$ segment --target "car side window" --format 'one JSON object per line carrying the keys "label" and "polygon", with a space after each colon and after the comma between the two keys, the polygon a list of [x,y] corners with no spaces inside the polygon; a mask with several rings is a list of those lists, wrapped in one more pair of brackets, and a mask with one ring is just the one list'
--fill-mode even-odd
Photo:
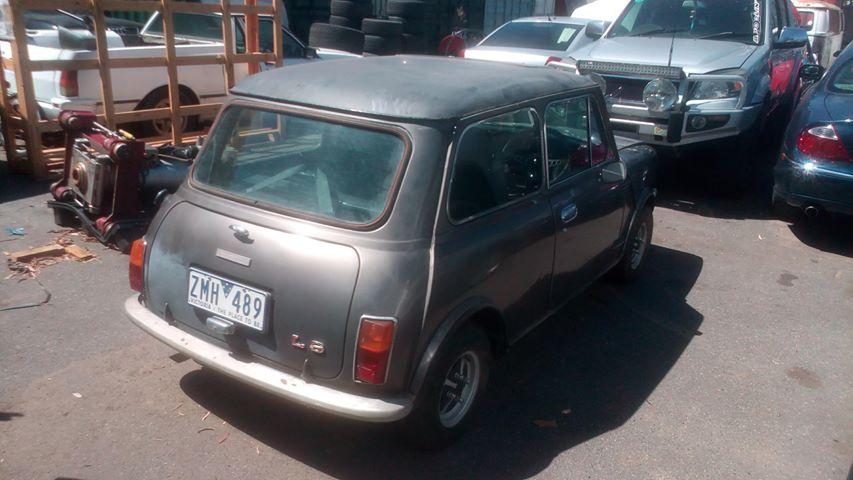
{"label": "car side window", "polygon": [[841,17],[840,12],[833,10],[828,10],[828,26],[827,31],[831,34],[838,34],[842,32]]}
{"label": "car side window", "polygon": [[588,97],[584,96],[577,98],[559,101],[549,104],[546,108],[545,115],[546,135],[548,158],[547,162],[549,183],[552,185],[579,172],[590,168],[590,142]]}
{"label": "car side window", "polygon": [[458,222],[509,203],[535,192],[539,189],[542,181],[541,138],[539,123],[533,109],[525,108],[484,120],[469,126],[462,135],[457,148],[451,177],[448,204],[448,212],[451,220]]}

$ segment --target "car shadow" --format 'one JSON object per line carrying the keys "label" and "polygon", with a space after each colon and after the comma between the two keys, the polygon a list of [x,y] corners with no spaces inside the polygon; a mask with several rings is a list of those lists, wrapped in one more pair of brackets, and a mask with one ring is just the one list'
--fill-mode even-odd
{"label": "car shadow", "polygon": [[332,476],[349,479],[374,478],[526,478],[543,470],[562,452],[626,423],[648,399],[699,331],[703,316],[685,301],[703,267],[701,257],[655,245],[650,251],[644,274],[635,283],[622,287],[599,281],[567,307],[535,329],[497,362],[488,391],[471,431],[450,447],[440,452],[420,452],[401,443],[393,428],[341,419],[302,408],[204,368],[183,376],[180,386],[189,397],[236,428],[284,454]]}
{"label": "car shadow", "polygon": [[789,224],[790,231],[803,243],[813,248],[823,251],[853,258],[853,220],[845,219],[838,215],[823,215],[815,219],[798,218]]}

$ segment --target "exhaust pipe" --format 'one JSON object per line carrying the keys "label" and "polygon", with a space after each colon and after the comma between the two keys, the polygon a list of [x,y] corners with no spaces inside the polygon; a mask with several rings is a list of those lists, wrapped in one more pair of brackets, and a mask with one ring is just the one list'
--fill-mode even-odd
{"label": "exhaust pipe", "polygon": [[807,217],[810,218],[815,218],[819,215],[820,211],[819,208],[813,205],[809,205],[804,208],[804,212]]}

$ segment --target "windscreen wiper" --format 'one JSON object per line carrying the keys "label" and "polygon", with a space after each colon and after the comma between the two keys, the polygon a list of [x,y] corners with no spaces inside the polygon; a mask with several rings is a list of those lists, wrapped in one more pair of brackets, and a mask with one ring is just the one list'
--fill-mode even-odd
{"label": "windscreen wiper", "polygon": [[626,36],[632,37],[633,36],[643,36],[655,34],[674,34],[681,33],[689,31],[688,29],[678,28],[658,28],[654,29],[644,32],[634,33]]}
{"label": "windscreen wiper", "polygon": [[751,34],[739,32],[733,32],[729,31],[727,32],[719,32],[696,37],[696,39],[707,39],[716,38],[733,37],[751,35]]}

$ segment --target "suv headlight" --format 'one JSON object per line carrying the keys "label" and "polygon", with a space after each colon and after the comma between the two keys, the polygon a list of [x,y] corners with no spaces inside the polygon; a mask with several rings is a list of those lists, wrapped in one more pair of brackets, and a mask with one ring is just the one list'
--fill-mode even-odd
{"label": "suv headlight", "polygon": [[744,82],[735,80],[701,80],[696,84],[689,99],[698,100],[709,100],[735,98],[739,98],[744,87]]}
{"label": "suv headlight", "polygon": [[678,94],[677,89],[671,81],[663,78],[657,78],[647,83],[643,91],[643,101],[651,111],[660,112],[668,110],[672,108],[678,99]]}

